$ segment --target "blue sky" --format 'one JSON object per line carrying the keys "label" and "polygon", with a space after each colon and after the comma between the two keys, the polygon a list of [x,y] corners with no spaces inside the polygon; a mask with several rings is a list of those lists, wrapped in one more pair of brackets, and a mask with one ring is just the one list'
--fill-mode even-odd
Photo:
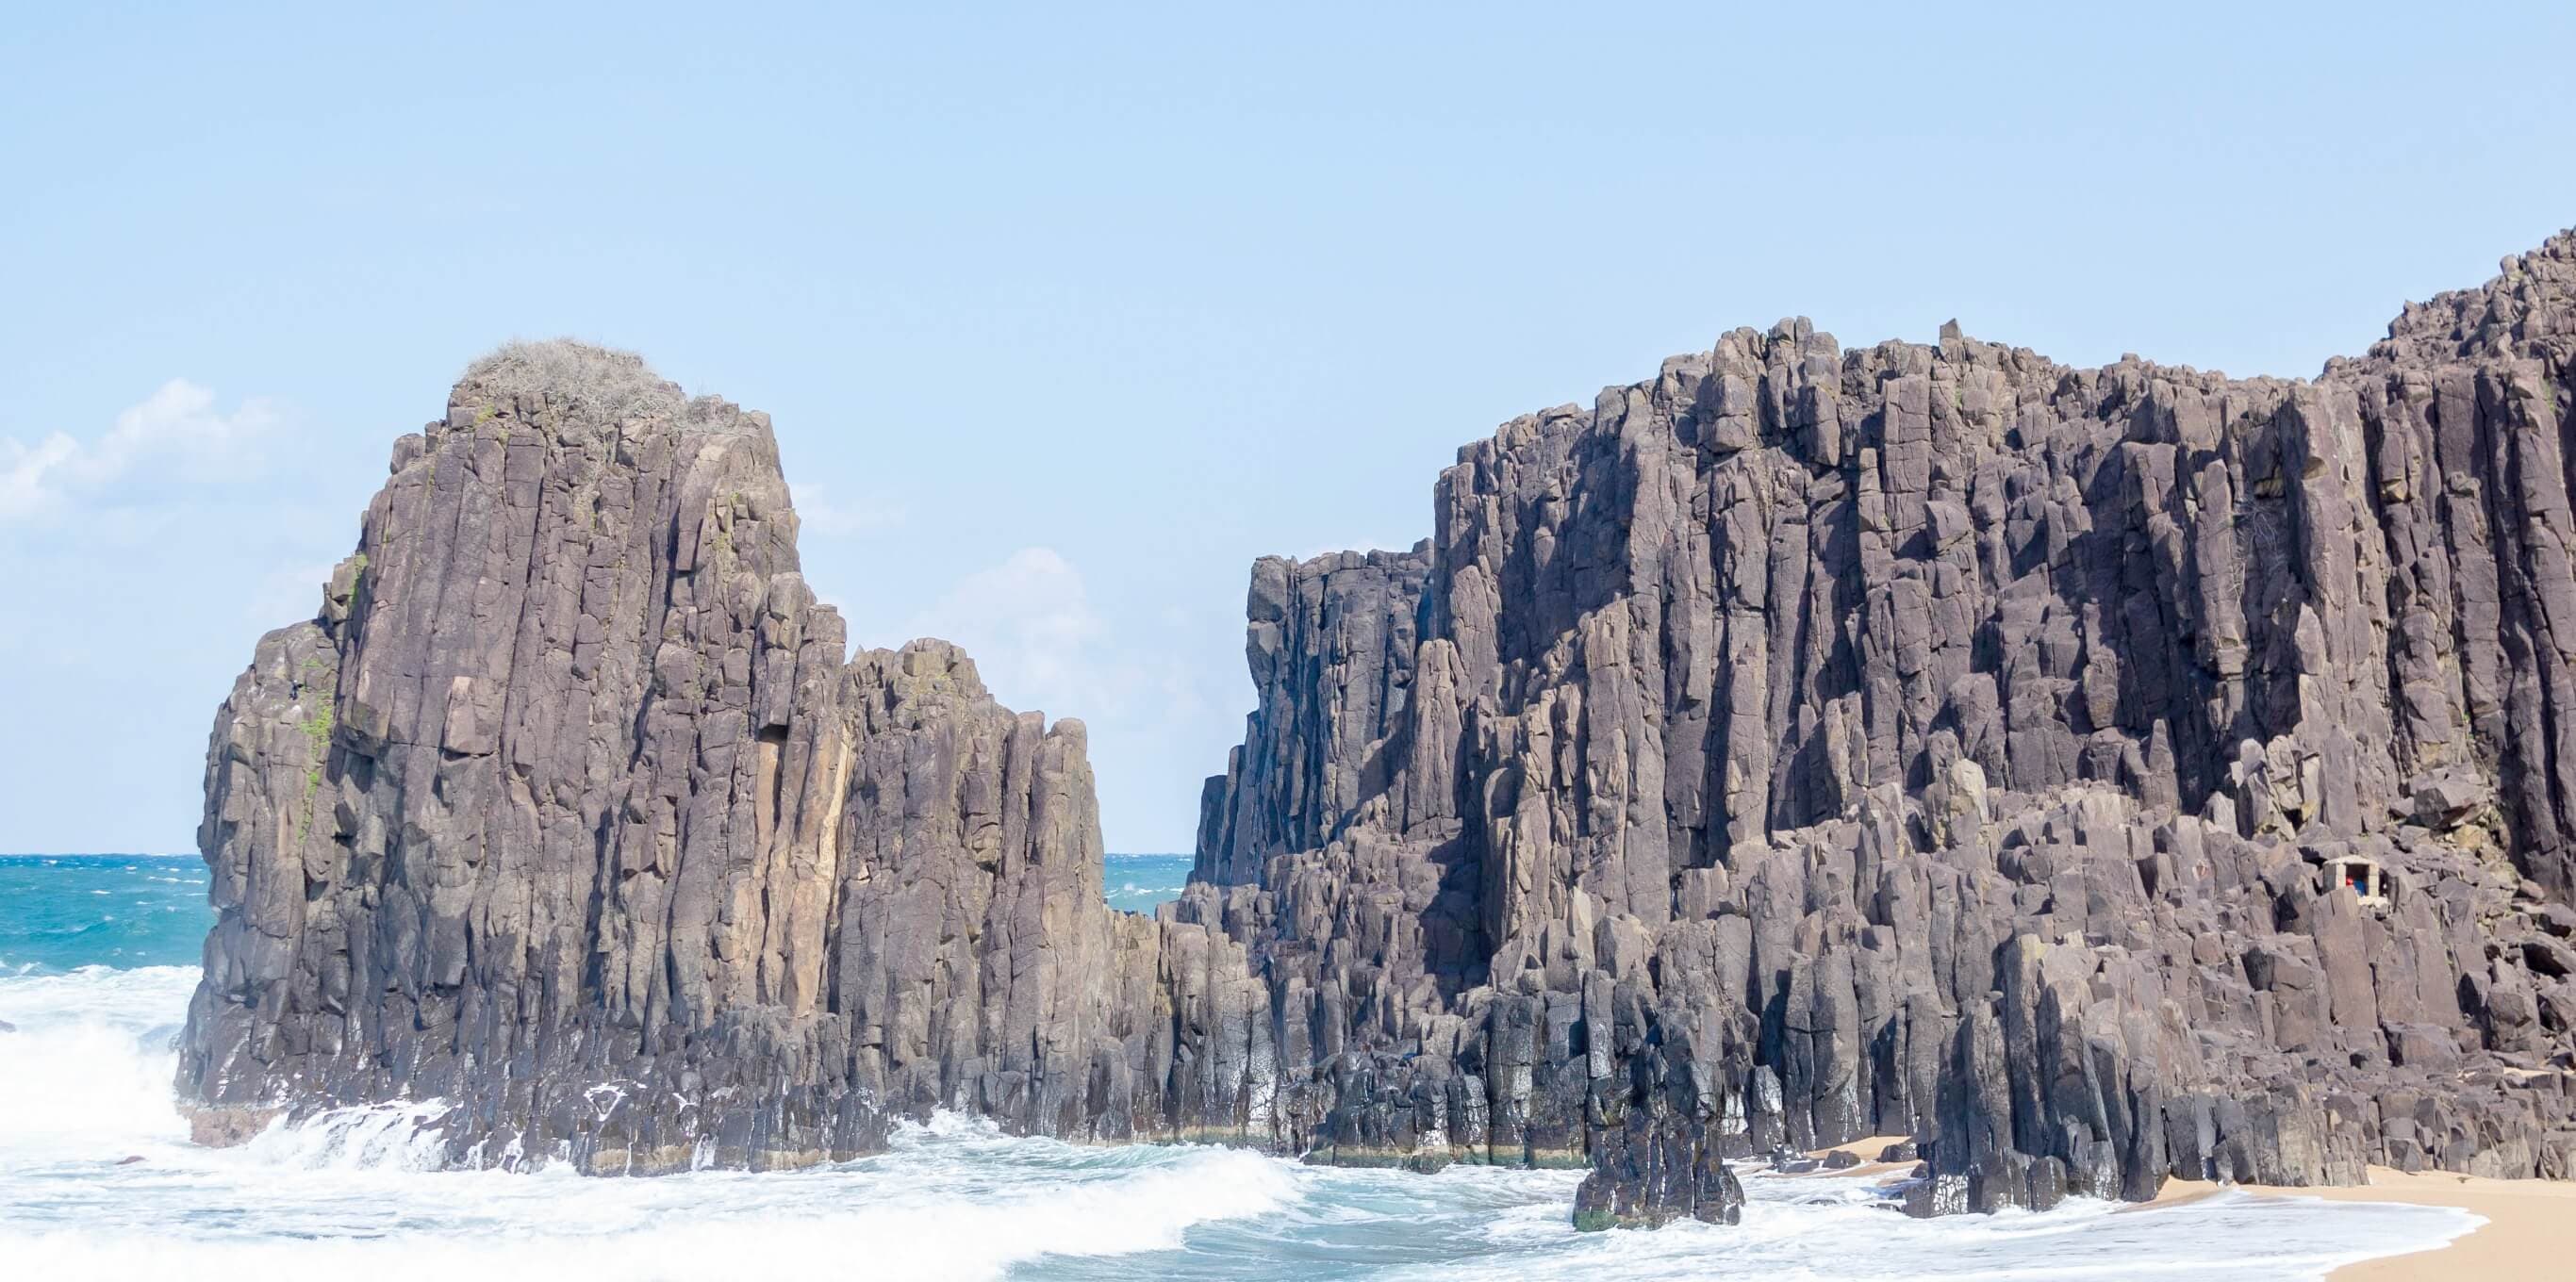
{"label": "blue sky", "polygon": [[503,338],[570,334],[641,351],[669,378],[771,411],[803,512],[808,575],[868,645],[938,633],[967,644],[1005,701],[1089,722],[1111,850],[1185,850],[1198,794],[1250,708],[1239,617],[1250,559],[1422,538],[1435,471],[1505,418],[1640,378],[1729,328],[1803,313],[1850,344],[1933,337],[1942,320],[2081,364],[2129,352],[2238,373],[2301,375],[2376,338],[2403,301],[2490,276],[2497,260],[2575,222],[2576,22],[2561,6],[2157,6],[2150,10],[1666,6],[1129,8],[651,6],[348,13],[353,6],[47,6],[14,13],[0,63],[0,492],[0,850],[188,850],[209,721],[260,632],[309,613],[399,435],[437,414],[456,370]]}

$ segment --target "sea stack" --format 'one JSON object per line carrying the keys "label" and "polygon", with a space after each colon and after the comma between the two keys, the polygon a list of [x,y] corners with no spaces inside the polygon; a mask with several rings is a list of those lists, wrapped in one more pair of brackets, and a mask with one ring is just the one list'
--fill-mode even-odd
{"label": "sea stack", "polygon": [[815,601],[798,571],[796,524],[767,417],[663,383],[634,356],[559,342],[509,346],[465,373],[440,420],[395,443],[391,472],[314,619],[268,635],[216,719],[201,840],[220,913],[184,1039],[179,1089],[201,1139],[240,1138],[280,1113],[400,1099],[444,1101],[451,1159],[473,1165],[565,1157],[594,1172],[801,1165],[873,1151],[892,1117],[969,1109],[1023,1130],[1101,1138],[1165,1132],[1170,993],[1158,986],[1162,927],[1104,906],[1100,842],[1082,726],[998,707],[962,651],[934,640],[850,657],[840,615]]}
{"label": "sea stack", "polygon": [[663,385],[632,358],[564,343],[508,348],[466,373],[440,421],[407,438],[316,618],[269,635],[216,721],[202,840],[221,914],[183,1045],[180,1091],[210,1141],[332,1105],[438,1098],[451,1160],[483,1165],[562,1157],[596,1172],[795,1165],[872,1151],[894,1121],[949,1108],[1080,1141],[1208,1139],[1337,1163],[1586,1166],[1574,1220],[1587,1227],[1738,1217],[1730,1157],[1904,1135],[1928,1164],[1906,1203],[1918,1215],[2150,1194],[2165,1176],[2303,1185],[2358,1182],[2366,1166],[2576,1177],[2576,432],[2576,233],[2506,262],[2494,282],[2406,309],[2383,342],[2307,381],[2231,378],[2135,360],[2078,370],[1962,334],[1848,351],[1801,319],[1733,332],[1644,382],[1506,424],[1441,475],[1423,545],[1254,566],[1246,646],[1259,704],[1205,802],[1192,884],[1152,919],[1106,909],[1082,730],[995,706],[963,654],[937,641],[857,655],[797,574],[793,518],[766,418]]}

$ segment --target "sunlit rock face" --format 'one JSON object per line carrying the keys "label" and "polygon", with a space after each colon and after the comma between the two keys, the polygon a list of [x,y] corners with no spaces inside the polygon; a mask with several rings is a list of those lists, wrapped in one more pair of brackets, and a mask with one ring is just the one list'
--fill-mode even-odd
{"label": "sunlit rock face", "polygon": [[[180,1088],[207,1139],[236,1138],[276,1113],[402,1098],[444,1100],[455,1159],[488,1162],[562,1154],[600,1171],[802,1164],[878,1148],[889,1119],[949,1107],[989,1114],[1019,1129],[1105,1138],[1171,1135],[1199,1122],[1172,1093],[1174,1000],[1199,1000],[1224,945],[1104,907],[1097,817],[1081,725],[999,708],[962,652],[937,640],[847,657],[843,621],[798,574],[795,519],[767,418],[713,398],[689,399],[627,355],[553,342],[507,349],[466,372],[440,421],[406,437],[317,618],[268,636],[216,720],[201,837],[220,913],[185,1039]],[[1163,955],[1166,934],[1190,935],[1199,974],[1178,974]]]}
{"label": "sunlit rock face", "polygon": [[1424,548],[1256,567],[1248,648],[1261,704],[1225,776],[1209,782],[1196,887],[1182,910],[1254,944],[1280,1009],[1281,1045],[1312,1028],[1318,1150],[1591,1163],[1578,1219],[1596,1224],[1735,1214],[1719,1157],[1901,1134],[1925,1141],[1917,1211],[2048,1204],[2069,1192],[2143,1198],[2163,1175],[2348,1183],[2370,1162],[2504,1174],[2576,1175],[2570,1084],[2576,619],[2566,428],[2576,343],[2576,238],[2561,236],[2480,288],[2407,309],[2384,342],[2311,382],[2238,379],[2135,361],[2083,371],[1959,334],[1847,352],[1802,320],[1733,333],[1642,383],[1508,423],[1441,476]]}

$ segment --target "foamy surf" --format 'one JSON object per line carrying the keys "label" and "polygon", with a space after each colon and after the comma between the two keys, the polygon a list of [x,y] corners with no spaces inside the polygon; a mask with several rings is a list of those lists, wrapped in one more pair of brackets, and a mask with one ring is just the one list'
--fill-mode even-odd
{"label": "foamy surf", "polygon": [[1436,1176],[1314,1168],[1245,1152],[1201,1147],[1090,1148],[1009,1136],[955,1116],[900,1131],[891,1152],[856,1163],[792,1173],[699,1172],[649,1179],[586,1178],[540,1162],[534,1171],[440,1171],[419,1127],[443,1107],[434,1101],[334,1111],[221,1151],[193,1147],[170,1100],[174,1038],[198,973],[190,966],[0,969],[0,1016],[20,1031],[0,1035],[0,1256],[11,1277],[257,1279],[328,1269],[379,1282],[492,1274],[706,1280],[808,1274],[859,1279],[1448,1279],[1462,1274],[1591,1282],[1716,1277],[1872,1282],[1890,1279],[2216,1279],[2222,1282],[2315,1278],[2345,1261],[2432,1247],[2474,1226],[2474,1216],[2440,1209],[2222,1195],[2190,1206],[2139,1212],[2081,1201],[2048,1213],[1912,1221],[1859,1181],[1748,1176],[1745,1223],[1731,1230],[1688,1223],[1649,1233],[1576,1234],[1566,1220],[1577,1175],[1457,1167]]}
{"label": "foamy surf", "polygon": [[[1187,1229],[1210,1220],[1270,1211],[1296,1193],[1284,1166],[1249,1155],[1194,1151],[1101,1179],[1061,1170],[1059,1180],[927,1177],[903,1164],[757,1176],[702,1173],[645,1180],[596,1179],[567,1174],[356,1172],[361,1178],[228,1181],[222,1171],[163,1172],[135,1193],[197,1204],[153,1213],[151,1226],[24,1232],[0,1227],[0,1256],[30,1263],[35,1277],[112,1277],[183,1264],[193,1278],[270,1280],[311,1270],[358,1271],[369,1279],[452,1278],[500,1269],[515,1275],[693,1279],[796,1275],[944,1279],[1001,1279],[1017,1264],[1048,1258],[1123,1256],[1178,1247]],[[182,1229],[178,1220],[207,1220],[206,1229]]]}
{"label": "foamy surf", "polygon": [[171,1087],[176,1061],[173,1045],[198,976],[197,968],[164,966],[124,970],[88,966],[63,975],[25,974],[0,977],[0,1018],[18,1031],[0,1035],[0,1171],[48,1157],[87,1158],[115,1148],[114,1160],[138,1146],[183,1142],[188,1131],[172,1102]]}
{"label": "foamy surf", "polygon": [[437,1102],[335,1110],[294,1125],[277,1124],[237,1150],[196,1149],[170,1102],[171,1038],[197,973],[168,967],[0,979],[0,1016],[19,1027],[0,1042],[0,1253],[18,1277],[115,1278],[183,1263],[193,1279],[267,1279],[305,1269],[360,1269],[369,1279],[453,1278],[470,1269],[552,1270],[627,1278],[723,1278],[803,1264],[836,1276],[988,1279],[1038,1258],[1130,1255],[1179,1248],[1188,1229],[1215,1220],[1275,1213],[1303,1195],[1300,1167],[1251,1153],[1203,1147],[1101,1149],[1006,1137],[979,1123],[953,1117],[901,1131],[890,1154],[815,1171],[755,1175],[712,1171],[645,1180],[592,1179],[561,1172],[438,1171],[421,1127],[444,1110]]}

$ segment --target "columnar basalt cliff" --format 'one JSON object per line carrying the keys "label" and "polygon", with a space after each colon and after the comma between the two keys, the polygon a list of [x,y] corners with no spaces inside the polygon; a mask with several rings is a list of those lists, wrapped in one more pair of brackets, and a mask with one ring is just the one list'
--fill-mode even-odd
{"label": "columnar basalt cliff", "polygon": [[441,422],[406,440],[318,619],[270,635],[216,723],[203,842],[222,911],[182,1054],[181,1092],[212,1139],[286,1111],[435,1096],[457,1161],[567,1154],[594,1171],[801,1163],[870,1150],[893,1120],[951,1107],[1069,1139],[1217,1139],[1338,1163],[1579,1165],[1579,1225],[1737,1216],[1730,1157],[1904,1135],[1926,1163],[1907,1200],[1918,1214],[2150,1193],[2163,1176],[2350,1183],[2366,1165],[2576,1177],[2576,575],[2569,416],[2576,387],[2576,234],[2506,263],[2496,282],[2406,310],[2383,343],[2310,381],[2240,380],[2135,361],[2084,371],[1960,335],[1847,352],[1803,321],[1735,332],[1643,383],[1508,424],[1441,476],[1424,546],[1254,567],[1246,648],[1260,703],[1225,773],[1207,784],[1193,884],[1152,919],[1107,910],[1081,729],[997,708],[962,654],[936,641],[846,659],[840,619],[805,590],[767,421],[660,384],[627,358],[558,344],[509,350],[467,373]]}
{"label": "columnar basalt cliff", "polygon": [[2386,341],[2310,383],[2236,379],[2135,361],[2084,371],[1960,335],[1847,352],[1802,320],[1733,333],[1644,383],[1507,424],[1441,477],[1427,549],[1256,567],[1249,651],[1262,702],[1226,776],[1209,781],[1199,873],[1180,911],[1250,945],[1289,1025],[1333,1034],[1320,1151],[1411,1152],[1480,1135],[1486,1156],[1589,1161],[1579,1223],[1735,1214],[1722,1157],[1907,1135],[1928,1161],[1910,1210],[2046,1206],[2069,1192],[2144,1198],[2164,1176],[2352,1183],[2368,1164],[2575,1177],[2576,690],[2568,413],[2576,356],[2576,236],[2561,236],[2484,287],[2406,310]]}
{"label": "columnar basalt cliff", "polygon": [[1105,908],[1092,784],[1081,725],[997,707],[964,654],[935,640],[847,658],[843,622],[799,576],[793,516],[767,419],[710,397],[690,401],[625,355],[561,343],[505,348],[456,384],[444,419],[405,439],[316,620],[269,634],[216,720],[201,838],[220,912],[184,1040],[179,1089],[203,1139],[234,1139],[279,1114],[400,1099],[446,1101],[442,1127],[460,1163],[566,1156],[595,1171],[804,1164],[878,1148],[889,1120],[946,1107],[985,1113],[1021,1130],[1104,1138],[1224,1133],[1244,1107],[1173,1079],[1174,1039],[1243,1004],[1244,963],[1221,941]]}

